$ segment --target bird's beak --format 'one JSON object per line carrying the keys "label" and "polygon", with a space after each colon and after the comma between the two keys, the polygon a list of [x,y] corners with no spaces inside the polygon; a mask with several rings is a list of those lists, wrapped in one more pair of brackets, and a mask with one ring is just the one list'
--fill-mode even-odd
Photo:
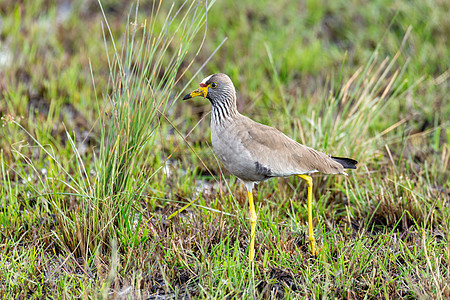
{"label": "bird's beak", "polygon": [[206,86],[202,86],[198,89],[188,94],[183,97],[183,100],[185,100],[198,96],[203,96],[205,98],[207,97],[208,91],[208,86],[204,85]]}

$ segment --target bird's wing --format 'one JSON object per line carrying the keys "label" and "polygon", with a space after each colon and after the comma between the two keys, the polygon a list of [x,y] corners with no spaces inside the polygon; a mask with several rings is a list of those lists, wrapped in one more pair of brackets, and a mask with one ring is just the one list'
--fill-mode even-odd
{"label": "bird's wing", "polygon": [[299,143],[293,140],[277,129],[256,122],[244,116],[247,133],[242,141],[245,148],[249,150],[254,158],[258,160],[261,165],[270,169],[274,175],[279,176],[316,172],[320,172],[328,174],[335,174],[344,172],[342,165],[332,160],[330,156]]}

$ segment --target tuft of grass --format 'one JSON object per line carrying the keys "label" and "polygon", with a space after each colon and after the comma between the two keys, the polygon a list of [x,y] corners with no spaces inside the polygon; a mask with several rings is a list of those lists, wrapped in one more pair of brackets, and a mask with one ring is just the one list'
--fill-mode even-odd
{"label": "tuft of grass", "polygon": [[[94,186],[94,206],[100,214],[107,213],[104,217],[100,215],[94,215],[89,219],[96,223],[90,226],[103,230],[114,218],[114,228],[111,236],[120,239],[123,245],[135,247],[147,241],[149,236],[137,237],[137,229],[143,225],[142,213],[135,214],[134,203],[143,198],[143,193],[152,177],[152,171],[146,167],[150,161],[160,114],[165,114],[169,101],[178,95],[172,92],[180,74],[180,66],[185,60],[186,55],[205,20],[206,8],[195,2],[184,1],[179,7],[174,4],[162,15],[161,11],[161,3],[153,2],[154,13],[151,19],[142,23],[138,17],[138,5],[134,12],[134,20],[128,20],[122,50],[117,50],[112,35],[113,56],[108,58],[110,69],[110,80],[108,88],[111,92],[104,96],[103,102],[111,104],[107,116],[101,117],[101,136],[99,158],[96,167],[97,176]],[[161,18],[165,18],[163,23],[156,22]]]}

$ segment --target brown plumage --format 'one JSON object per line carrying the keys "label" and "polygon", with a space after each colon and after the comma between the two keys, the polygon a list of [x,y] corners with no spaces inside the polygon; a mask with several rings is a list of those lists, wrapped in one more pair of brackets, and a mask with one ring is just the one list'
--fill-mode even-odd
{"label": "brown plumage", "polygon": [[330,156],[294,141],[277,129],[256,122],[238,112],[236,106],[236,94],[234,86],[231,80],[227,75],[219,73],[207,77],[200,84],[200,88],[185,96],[184,99],[189,99],[196,96],[202,96],[210,100],[212,105],[211,120],[211,138],[214,151],[227,170],[243,181],[248,191],[250,210],[251,229],[252,233],[250,248],[250,260],[253,261],[254,249],[254,235],[256,223],[256,215],[253,202],[252,190],[255,182],[259,182],[270,178],[296,175],[307,181],[308,189],[308,209],[309,237],[313,254],[316,254],[314,236],[312,226],[312,180],[309,174],[317,172],[328,174],[345,174],[344,169],[355,169],[357,162],[353,159]]}
{"label": "brown plumage", "polygon": [[[335,159],[323,153],[298,143],[276,129],[256,122],[238,112],[236,106],[236,95],[234,86],[231,80],[227,75],[219,73],[209,76],[202,81],[200,89],[207,89],[205,96],[212,102],[211,135],[213,149],[220,160],[228,171],[246,182],[257,182],[274,177],[281,177],[302,174],[309,174],[317,172],[328,174],[345,174],[344,168],[355,168],[356,161],[344,158]],[[218,86],[208,88],[213,83]],[[184,98],[191,98],[191,93]],[[342,165],[343,160],[348,165]]]}
{"label": "brown plumage", "polygon": [[[245,116],[239,114],[223,126],[212,126],[212,143],[214,151],[220,160],[231,173],[245,181],[249,181],[256,182],[268,179],[272,177],[281,177],[302,174],[310,174],[315,172],[319,172],[327,174],[345,174],[343,165],[336,161],[331,157],[323,153],[298,143],[287,136],[277,129],[258,123]],[[261,173],[261,169],[267,170]]]}

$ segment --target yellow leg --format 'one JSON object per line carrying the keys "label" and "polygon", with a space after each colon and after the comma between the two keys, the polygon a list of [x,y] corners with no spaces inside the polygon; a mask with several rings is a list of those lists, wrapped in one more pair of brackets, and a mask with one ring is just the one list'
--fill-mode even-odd
{"label": "yellow leg", "polygon": [[299,177],[305,180],[307,184],[308,192],[308,198],[307,202],[308,208],[308,220],[309,242],[311,247],[311,251],[314,256],[318,255],[317,254],[316,247],[316,242],[314,236],[312,220],[312,177],[307,175],[296,175]]}
{"label": "yellow leg", "polygon": [[248,191],[249,204],[250,212],[251,233],[250,240],[249,259],[251,263],[254,259],[255,250],[254,249],[255,238],[256,224],[257,218],[254,205],[252,191]]}

